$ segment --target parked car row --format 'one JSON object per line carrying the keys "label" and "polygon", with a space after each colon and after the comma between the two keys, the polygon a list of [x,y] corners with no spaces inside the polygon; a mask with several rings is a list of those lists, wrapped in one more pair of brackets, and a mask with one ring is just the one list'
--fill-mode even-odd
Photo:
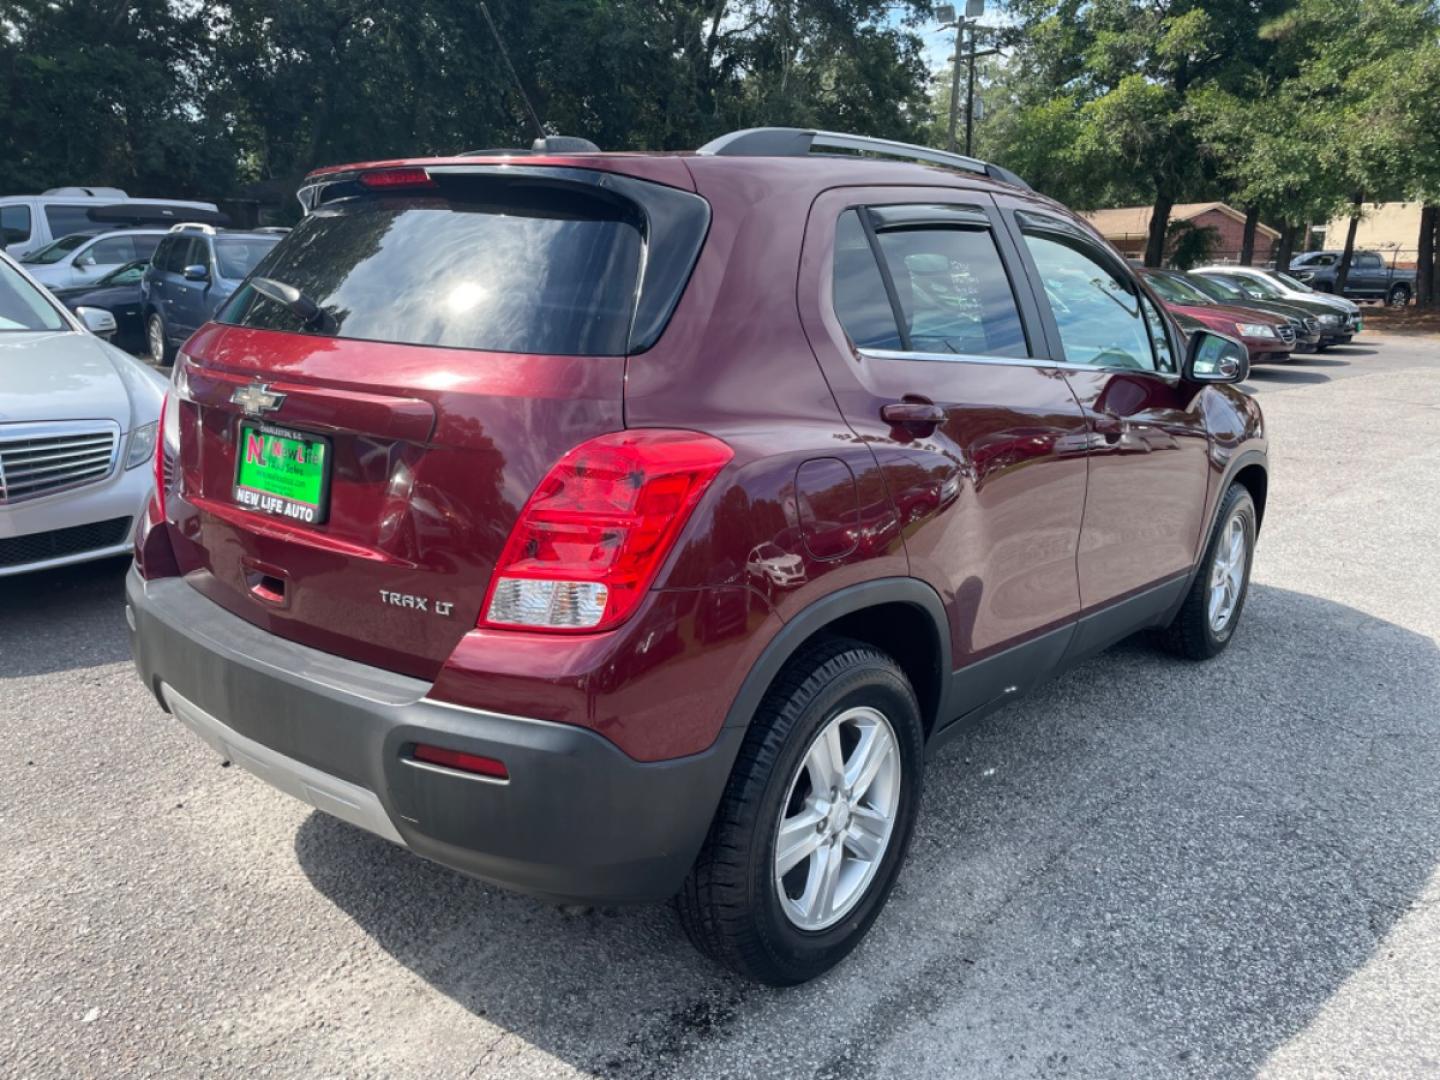
{"label": "parked car row", "polygon": [[1236,337],[1245,344],[1252,364],[1284,362],[1295,352],[1318,352],[1350,341],[1362,326],[1358,307],[1345,299],[1321,295],[1275,271],[1243,266],[1211,266],[1189,273],[1172,270],[1141,269],[1140,273],[1187,332],[1202,327]]}

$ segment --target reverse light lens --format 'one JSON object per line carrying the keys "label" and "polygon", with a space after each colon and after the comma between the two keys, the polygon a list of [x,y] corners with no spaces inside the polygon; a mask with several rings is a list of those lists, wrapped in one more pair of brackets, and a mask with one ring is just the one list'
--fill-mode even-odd
{"label": "reverse light lens", "polygon": [[495,779],[508,779],[508,770],[504,763],[497,759],[424,744],[417,744],[412,751],[412,756],[415,760]]}
{"label": "reverse light lens", "polygon": [[138,426],[130,433],[125,466],[127,470],[145,464],[153,458],[155,452],[159,421]]}
{"label": "reverse light lens", "polygon": [[616,625],[634,610],[710,482],[733,457],[732,449],[713,437],[690,431],[639,429],[597,437],[571,450],[547,473],[517,520],[496,568],[480,625],[502,628],[524,628],[563,632],[596,631]]}
{"label": "reverse light lens", "polygon": [[1274,338],[1278,336],[1273,328],[1267,324],[1237,323],[1236,330],[1242,336],[1261,338]]}
{"label": "reverse light lens", "polygon": [[362,186],[373,189],[381,189],[403,187],[435,187],[436,183],[424,168],[397,168],[368,171],[360,174],[357,180]]}

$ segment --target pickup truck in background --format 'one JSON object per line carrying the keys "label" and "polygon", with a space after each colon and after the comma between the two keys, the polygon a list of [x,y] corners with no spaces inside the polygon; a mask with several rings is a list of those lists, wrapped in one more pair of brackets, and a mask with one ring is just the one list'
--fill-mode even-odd
{"label": "pickup truck in background", "polygon": [[[1354,251],[1343,292],[1346,298],[1382,300],[1391,306],[1404,307],[1415,294],[1416,270],[1392,267],[1379,252]],[[1338,251],[1320,251],[1307,253],[1297,257],[1290,263],[1290,273],[1317,291],[1335,293],[1339,267],[1343,253]]]}

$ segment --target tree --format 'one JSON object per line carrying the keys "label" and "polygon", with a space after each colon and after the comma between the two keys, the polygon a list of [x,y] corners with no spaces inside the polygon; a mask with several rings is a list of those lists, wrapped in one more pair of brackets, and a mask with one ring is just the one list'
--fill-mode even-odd
{"label": "tree", "polygon": [[1144,261],[1157,266],[1163,260],[1172,205],[1213,183],[1213,164],[1204,144],[1193,103],[1209,91],[1234,92],[1267,60],[1272,48],[1258,33],[1264,21],[1282,11],[1284,0],[1016,0],[1011,6],[1022,22],[1017,33],[1028,100],[1017,125],[1020,145],[1060,136],[1059,157],[1093,182],[1103,174],[1105,189],[1139,188],[1153,205]]}

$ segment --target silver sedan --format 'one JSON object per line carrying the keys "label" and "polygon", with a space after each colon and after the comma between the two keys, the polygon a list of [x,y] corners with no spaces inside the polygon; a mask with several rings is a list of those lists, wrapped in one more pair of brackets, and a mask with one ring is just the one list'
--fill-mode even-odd
{"label": "silver sedan", "polygon": [[166,380],[153,369],[108,344],[101,335],[114,332],[113,316],[106,311],[81,309],[79,317],[72,315],[8,257],[0,252],[0,577],[128,552],[135,524],[146,506],[153,484],[153,459]]}

